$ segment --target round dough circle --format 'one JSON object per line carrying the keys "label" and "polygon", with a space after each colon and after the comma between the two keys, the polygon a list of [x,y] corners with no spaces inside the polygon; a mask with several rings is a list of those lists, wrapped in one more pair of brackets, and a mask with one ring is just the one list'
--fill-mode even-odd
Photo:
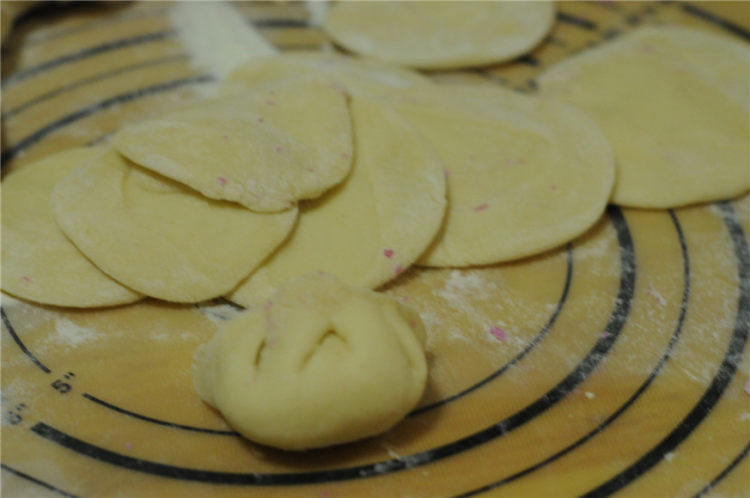
{"label": "round dough circle", "polygon": [[569,105],[531,97],[494,86],[442,85],[435,88],[404,91],[393,105],[437,150],[445,166],[448,185],[448,210],[442,231],[417,264],[429,266],[460,266],[490,264],[530,256],[563,244],[584,232],[600,218],[607,204],[614,178],[614,160],[611,148],[597,127],[584,115]]}
{"label": "round dough circle", "polygon": [[419,401],[426,383],[427,367],[423,349],[425,332],[418,314],[390,297],[367,290],[348,287],[333,277],[325,274],[310,274],[288,282],[262,306],[233,318],[220,331],[196,356],[195,385],[201,397],[220,411],[232,427],[251,440],[283,449],[296,450],[327,446],[365,438],[385,431],[402,419]]}
{"label": "round dough circle", "polygon": [[185,184],[211,198],[235,201],[255,211],[266,212],[286,210],[298,200],[315,198],[344,179],[349,171],[352,160],[352,133],[346,95],[328,82],[294,80],[255,88],[251,91],[206,101],[160,116],[126,126],[114,135],[113,142],[118,151],[137,164]]}
{"label": "round dough circle", "polygon": [[538,80],[542,94],[569,102],[579,107],[594,119],[612,142],[617,161],[617,177],[612,199],[615,204],[645,208],[669,208],[738,196],[750,188],[750,156],[747,151],[750,132],[749,94],[750,84],[750,50],[742,43],[687,28],[669,27],[642,28],[600,47],[583,52],[550,68]]}
{"label": "round dough circle", "polygon": [[149,296],[176,302],[197,302],[217,297],[229,291],[255,268],[291,231],[297,215],[296,208],[285,212],[269,214],[255,213],[237,204],[207,199],[182,185],[138,167],[110,149],[95,159],[78,168],[58,183],[52,194],[52,207],[60,227],[82,252],[114,279]]}
{"label": "round dough circle", "polygon": [[351,174],[344,183],[317,200],[301,204],[299,222],[293,234],[269,259],[228,297],[244,306],[256,303],[266,298],[285,281],[309,272],[324,271],[332,273],[351,285],[374,288],[394,278],[415,261],[430,243],[439,229],[445,210],[445,185],[441,163],[434,150],[390,108],[371,99],[354,97],[351,105],[356,145],[356,155]]}
{"label": "round dough circle", "polygon": [[75,168],[102,153],[103,148],[75,148],[56,153],[13,172],[3,181],[2,210],[2,289],[16,296],[45,304],[72,307],[100,307],[130,303],[142,299],[142,295],[121,285],[110,278],[93,264],[74,246],[57,225],[50,208],[50,197],[57,182]]}
{"label": "round dough circle", "polygon": [[330,9],[324,23],[324,28],[333,40],[351,51],[398,64],[425,69],[443,69],[483,65],[506,61],[528,52],[543,40],[553,24],[555,13],[554,3],[545,1],[493,2],[445,2],[422,1],[418,2],[339,2]]}
{"label": "round dough circle", "polygon": [[402,88],[433,84],[429,79],[414,71],[383,63],[374,59],[356,58],[330,53],[308,52],[289,52],[256,59],[236,69],[222,84],[221,93],[227,95],[244,91],[254,86],[272,81],[303,76],[322,76],[333,82],[339,82],[350,90],[356,89],[378,94],[389,88]]}

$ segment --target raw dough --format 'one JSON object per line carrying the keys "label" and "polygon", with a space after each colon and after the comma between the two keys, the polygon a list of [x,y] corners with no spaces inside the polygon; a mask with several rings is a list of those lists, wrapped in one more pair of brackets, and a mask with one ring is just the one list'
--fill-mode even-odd
{"label": "raw dough", "polygon": [[381,433],[396,424],[417,404],[425,387],[427,368],[423,349],[425,332],[418,314],[390,297],[367,290],[348,287],[332,276],[312,273],[289,282],[261,306],[232,319],[196,356],[195,384],[201,397],[220,411],[232,427],[251,440],[283,449],[300,450],[348,442]]}
{"label": "raw dough", "polygon": [[293,234],[278,251],[228,297],[244,306],[263,300],[285,281],[309,272],[322,270],[332,273],[351,285],[373,288],[395,277],[415,261],[430,243],[439,229],[445,210],[445,185],[441,163],[434,150],[390,108],[371,99],[355,97],[351,103],[356,146],[356,158],[349,178],[341,185],[317,200],[301,204],[299,224]]}
{"label": "raw dough", "polygon": [[293,227],[297,213],[296,209],[274,214],[258,214],[234,203],[207,199],[182,185],[134,165],[110,149],[96,159],[78,168],[58,183],[52,195],[52,207],[60,227],[82,252],[113,278],[147,295],[169,301],[184,302],[198,302],[219,296],[227,292],[252,271],[287,235]]}
{"label": "raw dough", "polygon": [[315,198],[347,176],[352,160],[352,134],[346,96],[331,84],[305,81],[289,81],[259,88],[237,95],[202,102],[180,110],[124,127],[114,137],[114,146],[123,154],[138,164],[194,188],[210,198],[236,201],[255,211],[269,212],[287,209],[299,199]]}
{"label": "raw dough", "polygon": [[89,261],[70,241],[59,228],[50,209],[50,196],[57,182],[74,168],[102,153],[103,148],[75,148],[56,153],[41,160],[14,171],[2,183],[2,289],[19,297],[46,304],[74,307],[94,307],[118,305],[138,301],[142,296],[112,280]]}
{"label": "raw dough", "polygon": [[402,88],[432,84],[430,80],[416,72],[370,59],[356,58],[329,53],[307,52],[290,52],[274,56],[259,58],[235,70],[222,85],[222,94],[231,94],[243,91],[262,83],[296,77],[317,75],[343,85],[349,90],[364,91],[381,95],[390,88]]}
{"label": "raw dough", "polygon": [[609,144],[596,126],[580,112],[568,105],[530,97],[497,87],[476,88],[466,85],[443,85],[435,88],[404,91],[402,97],[394,101],[394,107],[436,148],[446,166],[449,206],[442,232],[418,263],[429,266],[459,266],[489,264],[516,259],[539,253],[564,243],[584,232],[597,221],[605,209],[614,180],[614,158]]}
{"label": "raw dough", "polygon": [[542,93],[577,105],[594,119],[612,142],[617,160],[617,176],[612,202],[627,206],[650,208],[667,208],[737,196],[750,188],[750,156],[748,146],[750,131],[750,114],[748,110],[750,91],[750,50],[741,42],[685,28],[663,27],[640,29],[601,47],[586,51],[549,69],[538,80]]}
{"label": "raw dough", "polygon": [[545,1],[493,2],[339,2],[329,10],[324,26],[327,32],[335,41],[351,51],[398,64],[426,69],[454,68],[481,65],[506,61],[526,53],[542,41],[552,26],[555,15],[554,3]]}

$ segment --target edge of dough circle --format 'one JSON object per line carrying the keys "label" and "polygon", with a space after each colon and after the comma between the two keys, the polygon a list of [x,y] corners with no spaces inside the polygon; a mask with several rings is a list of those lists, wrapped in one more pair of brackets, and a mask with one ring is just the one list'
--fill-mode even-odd
{"label": "edge of dough circle", "polygon": [[297,208],[277,213],[257,213],[235,203],[209,199],[182,185],[135,165],[108,147],[99,155],[76,169],[57,184],[51,197],[51,206],[60,228],[89,259],[112,278],[146,295],[173,302],[199,302],[217,297],[231,290],[271,253],[293,228],[297,215]]}
{"label": "edge of dough circle", "polygon": [[351,51],[397,64],[424,69],[447,69],[482,65],[503,62],[528,52],[541,42],[550,30],[555,18],[555,4],[549,1],[487,2],[339,2],[329,10],[324,23],[324,29],[334,41]]}
{"label": "edge of dough circle", "polygon": [[541,96],[568,102],[581,109],[598,124],[613,146],[617,161],[617,177],[612,196],[612,203],[631,207],[665,209],[732,198],[750,189],[750,157],[748,153],[750,82],[750,47],[731,38],[689,28],[673,26],[639,28],[616,39],[580,53],[553,65],[537,78]]}
{"label": "edge of dough circle", "polygon": [[355,161],[349,176],[343,183],[318,199],[300,204],[299,222],[293,233],[275,253],[228,296],[231,300],[247,306],[260,302],[286,281],[306,273],[321,271],[331,273],[351,285],[374,288],[396,277],[416,261],[433,240],[443,222],[446,204],[445,183],[441,161],[437,154],[400,115],[377,99],[354,95],[352,99],[352,115],[356,147]]}
{"label": "edge of dough circle", "polygon": [[56,184],[64,177],[83,163],[95,157],[103,151],[104,147],[78,147],[54,153],[12,172],[3,180],[2,219],[2,290],[22,298],[45,304],[69,307],[99,307],[126,304],[140,300],[143,296],[110,278],[81,253],[57,225],[50,206],[50,198]]}
{"label": "edge of dough circle", "polygon": [[344,179],[350,170],[353,154],[352,132],[348,108],[348,96],[332,84],[322,81],[287,80],[200,102],[166,114],[126,126],[115,134],[113,141],[115,148],[133,162],[186,185],[213,199],[234,201],[254,211],[265,212],[281,211],[292,207],[298,200],[315,198]]}
{"label": "edge of dough circle", "polygon": [[602,215],[609,199],[615,176],[614,155],[608,142],[597,126],[580,111],[564,103],[525,95],[493,86],[441,85],[436,87],[405,90],[394,96],[394,108],[436,149],[444,164],[448,187],[448,211],[440,234],[416,264],[428,266],[466,266],[498,263],[537,254],[571,240],[589,229]]}

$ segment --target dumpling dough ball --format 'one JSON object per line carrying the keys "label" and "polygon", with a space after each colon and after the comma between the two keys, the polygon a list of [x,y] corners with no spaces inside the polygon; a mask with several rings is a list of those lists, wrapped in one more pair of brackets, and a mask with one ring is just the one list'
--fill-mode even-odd
{"label": "dumpling dough ball", "polygon": [[143,296],[111,279],[82,254],[65,235],[56,222],[49,204],[52,192],[58,181],[80,165],[95,158],[107,149],[87,147],[69,149],[56,153],[13,172],[3,181],[2,216],[2,289],[19,297],[46,304],[74,307],[92,307],[109,306],[129,303],[140,300]]}
{"label": "dumpling dough ball", "polygon": [[425,69],[441,69],[474,66],[506,61],[526,53],[540,43],[552,26],[555,15],[554,3],[544,1],[490,2],[340,2],[330,9],[325,21],[324,28],[334,41],[353,52],[402,65]]}
{"label": "dumpling dough ball", "polygon": [[576,105],[596,121],[613,145],[617,162],[617,175],[611,201],[616,204],[644,208],[668,208],[734,197],[750,189],[750,158],[748,144],[750,133],[749,93],[750,85],[750,50],[741,42],[691,29],[674,27],[650,27],[637,30],[615,41],[581,53],[550,68],[537,79],[542,94]]}
{"label": "dumpling dough ball", "polygon": [[301,450],[338,444],[365,438],[386,431],[413,409],[421,397],[426,383],[427,367],[423,348],[425,332],[418,314],[391,298],[366,289],[349,287],[331,275],[314,273],[290,281],[262,305],[229,321],[211,341],[196,354],[195,384],[201,398],[219,410],[231,426],[249,439],[266,445],[289,450]]}

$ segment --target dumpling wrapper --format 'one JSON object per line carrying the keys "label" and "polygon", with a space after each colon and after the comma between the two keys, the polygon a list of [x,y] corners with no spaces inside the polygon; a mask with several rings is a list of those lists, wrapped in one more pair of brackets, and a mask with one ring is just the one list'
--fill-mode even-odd
{"label": "dumpling wrapper", "polygon": [[591,120],[569,105],[531,97],[497,87],[460,85],[443,85],[437,88],[402,92],[402,96],[393,101],[394,108],[434,146],[445,164],[448,187],[448,210],[443,228],[433,244],[418,261],[420,265],[441,267],[491,264],[531,256],[560,245],[583,233],[599,219],[607,204],[614,179],[614,157],[607,140]]}
{"label": "dumpling wrapper", "polygon": [[301,204],[299,222],[293,234],[260,268],[228,296],[231,300],[247,306],[265,299],[286,280],[311,272],[322,271],[331,273],[350,285],[374,288],[394,278],[415,261],[430,243],[439,229],[445,212],[445,184],[441,162],[434,150],[401,118],[388,107],[371,99],[355,97],[351,100],[356,149],[355,163],[346,181],[319,199]]}
{"label": "dumpling wrapper", "polygon": [[220,296],[232,289],[281,243],[293,227],[297,214],[296,208],[280,213],[255,213],[235,203],[208,199],[182,185],[138,167],[110,149],[91,161],[76,169],[58,183],[52,194],[52,207],[57,221],[64,232],[86,256],[111,277],[146,295],[173,302],[198,302]]}
{"label": "dumpling wrapper", "polygon": [[57,225],[50,207],[50,197],[57,182],[76,167],[102,153],[102,148],[75,148],[55,153],[12,172],[3,181],[2,194],[2,290],[16,296],[43,304],[71,307],[103,307],[135,302],[144,296],[111,279],[82,254],[65,235]]}
{"label": "dumpling wrapper", "polygon": [[338,88],[324,82],[288,81],[221,98],[204,101],[170,113],[126,126],[116,133],[113,139],[115,148],[133,162],[189,186],[210,198],[234,201],[260,213],[289,209],[297,200],[314,198],[341,181],[348,174],[352,160],[352,133],[346,95]]}
{"label": "dumpling wrapper", "polygon": [[613,145],[617,161],[617,175],[612,202],[620,205],[645,208],[668,208],[734,197],[750,189],[750,114],[748,110],[750,95],[750,49],[742,42],[682,27],[650,27],[640,29],[602,46],[585,51],[550,68],[538,78],[541,94],[575,104],[596,121]]}
{"label": "dumpling wrapper", "polygon": [[280,54],[256,59],[240,67],[231,73],[221,86],[221,93],[226,95],[241,92],[258,85],[274,81],[303,76],[318,76],[343,85],[348,90],[360,90],[378,94],[390,88],[404,88],[432,84],[431,80],[414,71],[387,64],[376,60],[344,56],[332,53],[312,52],[288,52]]}
{"label": "dumpling wrapper", "polygon": [[226,322],[217,335],[197,352],[194,377],[196,388],[202,399],[218,409],[232,427],[251,440],[287,450],[301,450],[338,444],[368,437],[385,431],[394,425],[416,406],[424,390],[427,377],[427,365],[424,354],[425,330],[418,313],[387,296],[369,290],[349,287],[330,275],[311,274],[288,282],[265,303]]}
{"label": "dumpling wrapper", "polygon": [[551,28],[555,17],[555,3],[544,1],[494,2],[447,2],[422,1],[418,2],[339,2],[329,10],[323,27],[335,42],[356,53],[402,65],[425,69],[444,69],[484,65],[506,61],[526,53],[542,41]]}

